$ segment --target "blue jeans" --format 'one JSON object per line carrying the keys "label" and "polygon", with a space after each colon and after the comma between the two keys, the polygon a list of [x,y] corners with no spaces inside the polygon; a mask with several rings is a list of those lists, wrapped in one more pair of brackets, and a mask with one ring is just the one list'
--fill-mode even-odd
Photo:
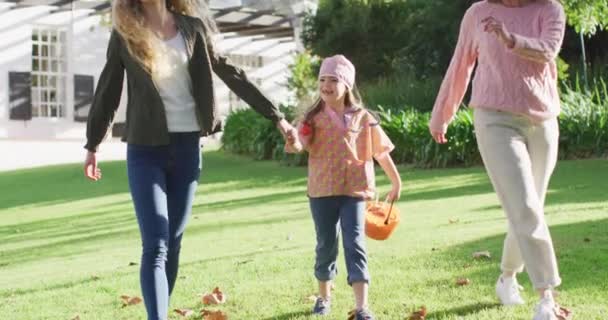
{"label": "blue jeans", "polygon": [[143,249],[140,270],[140,280],[142,292],[149,320],[167,320],[168,313],[169,297],[172,291],[177,277],[179,256],[181,241],[186,224],[191,214],[192,205],[201,169],[201,159],[198,133],[170,133],[170,144],[165,146],[148,146],[128,144],[127,149],[127,168],[129,184],[141,235]]}
{"label": "blue jeans", "polygon": [[338,253],[338,235],[342,232],[345,261],[348,275],[347,280],[350,285],[356,282],[370,282],[365,245],[365,203],[363,199],[345,196],[331,196],[327,197],[311,198],[309,200],[316,231],[317,244],[316,248],[315,277],[320,281],[326,281],[333,280],[337,274],[336,261]]}

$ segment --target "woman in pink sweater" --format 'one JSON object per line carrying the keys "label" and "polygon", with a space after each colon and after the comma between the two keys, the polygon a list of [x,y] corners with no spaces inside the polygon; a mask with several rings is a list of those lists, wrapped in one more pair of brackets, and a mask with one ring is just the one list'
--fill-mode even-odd
{"label": "woman in pink sweater", "polygon": [[429,127],[434,140],[445,144],[447,127],[461,103],[476,63],[477,68],[474,76],[470,106],[474,108],[475,130],[479,149],[489,176],[507,217],[509,226],[504,245],[501,267],[503,271],[496,284],[496,292],[503,305],[524,304],[516,276],[525,267],[541,299],[535,310],[534,320],[550,320],[567,318],[570,312],[555,303],[552,289],[561,283],[551,236],[544,217],[544,202],[549,180],[556,163],[558,146],[558,129],[557,116],[560,111],[557,83],[556,59],[564,37],[565,15],[562,7],[557,0],[488,0],[474,3],[463,18],[455,52],[435,103]]}

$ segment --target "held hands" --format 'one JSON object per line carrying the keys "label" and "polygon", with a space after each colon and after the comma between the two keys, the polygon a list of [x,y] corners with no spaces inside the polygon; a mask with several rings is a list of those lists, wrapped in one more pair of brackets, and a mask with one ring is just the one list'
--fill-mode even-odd
{"label": "held hands", "polygon": [[491,16],[485,18],[481,21],[484,26],[484,31],[489,32],[495,34],[498,39],[509,48],[513,48],[515,45],[515,41],[512,34],[508,31],[504,23]]}
{"label": "held hands", "polygon": [[97,166],[96,154],[94,152],[88,151],[87,152],[84,165],[84,175],[91,180],[95,181],[100,180],[102,176],[101,171]]}
{"label": "held hands", "polygon": [[284,119],[282,119],[277,123],[277,127],[278,127],[286,142],[285,147],[285,151],[289,153],[296,153],[301,152],[302,148],[302,144],[300,143],[296,129]]}

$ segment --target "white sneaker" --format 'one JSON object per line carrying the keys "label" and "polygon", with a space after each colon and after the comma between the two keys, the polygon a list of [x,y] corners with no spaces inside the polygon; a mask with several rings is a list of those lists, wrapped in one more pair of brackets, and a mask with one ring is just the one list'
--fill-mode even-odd
{"label": "white sneaker", "polygon": [[546,291],[543,298],[540,300],[535,309],[535,314],[532,320],[568,320],[572,319],[572,312],[566,308],[560,306],[555,302],[552,291]]}
{"label": "white sneaker", "polygon": [[556,305],[551,291],[547,291],[544,295],[544,297],[540,300],[535,309],[535,313],[533,319],[534,320],[557,320],[556,313],[555,314]]}
{"label": "white sneaker", "polygon": [[497,281],[496,286],[496,293],[502,305],[509,306],[517,305],[521,305],[525,303],[520,294],[520,291],[524,289],[518,283],[515,277],[504,278],[500,276]]}

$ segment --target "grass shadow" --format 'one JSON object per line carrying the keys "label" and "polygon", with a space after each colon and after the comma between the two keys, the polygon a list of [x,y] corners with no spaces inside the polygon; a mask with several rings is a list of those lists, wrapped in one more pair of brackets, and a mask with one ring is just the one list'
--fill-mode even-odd
{"label": "grass shadow", "polygon": [[[554,244],[561,276],[563,280],[561,290],[598,288],[608,291],[608,273],[603,269],[608,258],[608,250],[604,249],[608,246],[608,219],[602,219],[561,225],[551,226],[550,229]],[[439,252],[437,259],[450,259],[455,266],[462,266],[462,276],[469,278],[475,283],[492,287],[500,271],[500,260],[504,239],[504,235],[485,238],[451,247]],[[485,260],[472,260],[471,253],[485,249],[492,253],[492,258]],[[525,275],[520,277],[520,281],[530,287],[529,278]]]}
{"label": "grass shadow", "polygon": [[267,204],[271,202],[291,199],[294,198],[299,198],[304,199],[301,201],[305,201],[305,196],[306,194],[304,190],[299,190],[301,191],[296,191],[275,193],[264,195],[219,201],[207,203],[203,203],[199,204],[193,206],[193,210],[203,209],[231,209],[250,206],[257,205],[262,205]]}
{"label": "grass shadow", "polygon": [[[40,168],[26,169],[4,172],[0,172],[0,193],[2,197],[0,204],[0,210],[27,205],[40,205],[61,204],[80,200],[125,193],[129,192],[126,174],[126,161],[107,161],[99,166],[103,170],[104,178],[94,183],[88,180],[83,176],[81,166],[76,164],[51,166]],[[283,166],[276,162],[268,161],[253,161],[247,158],[224,153],[220,151],[211,151],[203,153],[203,170],[199,182],[204,192],[222,192],[221,186],[219,191],[205,185],[222,184],[233,182],[235,183],[223,189],[224,191],[281,185],[305,184],[306,168],[295,169]]]}
{"label": "grass shadow", "polygon": [[439,311],[430,312],[426,315],[429,320],[434,319],[442,319],[446,317],[452,316],[463,317],[474,314],[478,313],[478,312],[491,309],[499,308],[502,306],[498,303],[475,303],[477,304],[472,304]]}
{"label": "grass shadow", "polygon": [[310,310],[306,310],[308,311],[302,311],[292,312],[276,316],[273,316],[268,318],[264,318],[261,320],[288,320],[293,319],[304,316],[308,316],[312,314]]}

